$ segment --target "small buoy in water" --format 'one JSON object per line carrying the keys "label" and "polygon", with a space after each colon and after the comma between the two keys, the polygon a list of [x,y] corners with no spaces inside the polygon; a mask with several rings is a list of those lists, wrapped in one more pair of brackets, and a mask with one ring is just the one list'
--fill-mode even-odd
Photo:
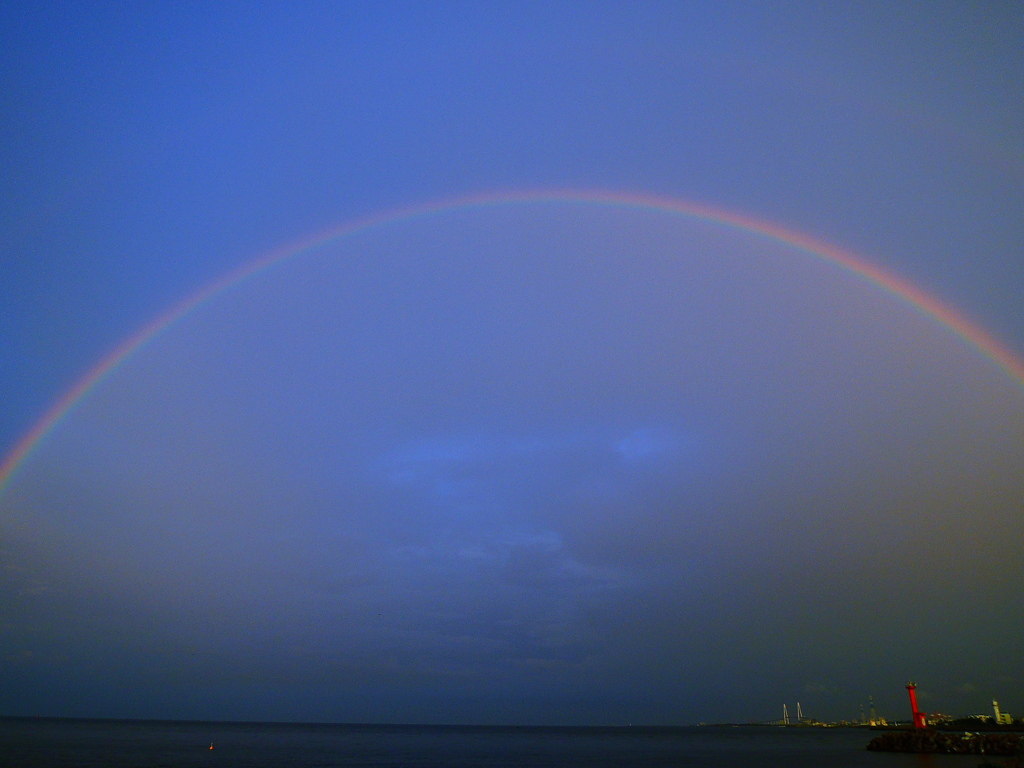
{"label": "small buoy in water", "polygon": [[212,750],[214,749],[214,744],[211,742],[209,749]]}

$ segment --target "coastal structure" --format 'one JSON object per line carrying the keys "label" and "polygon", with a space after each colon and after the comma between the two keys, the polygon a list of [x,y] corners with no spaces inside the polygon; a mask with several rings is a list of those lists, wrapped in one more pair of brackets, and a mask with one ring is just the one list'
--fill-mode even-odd
{"label": "coastal structure", "polygon": [[[863,703],[859,707],[859,714],[848,720],[830,721],[820,721],[804,715],[801,702],[796,701],[796,717],[791,719],[788,704],[782,703],[782,718],[762,721],[753,721],[743,724],[755,726],[799,726],[833,728],[837,727],[854,728],[874,727],[878,729],[899,731],[907,734],[906,739],[895,739],[901,746],[876,747],[883,750],[908,751],[942,751],[947,749],[918,748],[912,745],[926,745],[925,732],[932,733],[939,731],[950,733],[958,730],[998,732],[1012,730],[993,726],[1013,726],[1016,721],[1009,713],[1003,712],[997,700],[992,700],[993,714],[976,714],[953,716],[936,711],[926,713],[919,708],[916,692],[916,682],[906,682],[912,713],[912,728],[908,729],[905,721],[891,722],[879,714],[872,695],[868,696],[867,716]],[[973,744],[980,749],[984,746],[983,740]],[[737,723],[717,723],[736,727]],[[960,747],[955,749],[947,744],[949,751],[957,751]],[[1024,749],[1024,736],[1020,743]]]}
{"label": "coastal structure", "polygon": [[998,725],[1008,725],[1012,724],[1013,720],[1012,716],[1008,713],[1002,713],[997,700],[993,699],[993,706],[995,722]]}
{"label": "coastal structure", "polygon": [[869,717],[868,724],[871,726],[887,726],[888,724],[886,719],[878,716],[876,708],[873,699],[873,695],[869,695]]}
{"label": "coastal structure", "polygon": [[919,709],[916,696],[916,683],[908,681],[905,688],[908,690],[913,716],[914,729],[927,729],[927,714]]}

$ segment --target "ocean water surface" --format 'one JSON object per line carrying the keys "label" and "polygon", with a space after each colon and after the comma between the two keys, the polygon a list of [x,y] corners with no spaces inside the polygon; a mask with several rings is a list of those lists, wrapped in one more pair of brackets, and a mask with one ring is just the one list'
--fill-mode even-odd
{"label": "ocean water surface", "polygon": [[789,729],[765,727],[547,727],[422,726],[93,720],[34,718],[0,718],[0,766],[118,767],[220,766],[234,768],[300,768],[406,766],[413,768],[554,768],[558,766],[593,766],[597,768],[624,768],[628,766],[699,766],[734,768],[975,768],[982,760],[976,756],[911,755],[870,753],[864,748],[874,733],[859,729]]}

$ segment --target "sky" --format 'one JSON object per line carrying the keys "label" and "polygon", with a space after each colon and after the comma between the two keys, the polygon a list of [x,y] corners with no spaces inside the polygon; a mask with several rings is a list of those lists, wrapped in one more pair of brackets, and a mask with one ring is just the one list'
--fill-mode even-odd
{"label": "sky", "polygon": [[[904,682],[915,679],[926,711],[1024,713],[1020,596],[1024,578],[1024,380],[1011,369],[1024,357],[1024,13],[1016,3],[195,3],[4,3],[0,7],[0,456],[30,446],[0,487],[0,715],[435,723],[594,724],[762,721],[780,717],[783,702],[819,719],[855,718],[870,694],[885,717],[908,717]],[[930,298],[926,306],[875,277],[884,272]]]}

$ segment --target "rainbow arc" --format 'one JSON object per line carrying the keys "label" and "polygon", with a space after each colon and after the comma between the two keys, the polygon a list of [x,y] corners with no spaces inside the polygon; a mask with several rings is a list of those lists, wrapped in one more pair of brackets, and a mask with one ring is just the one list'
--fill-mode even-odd
{"label": "rainbow arc", "polygon": [[638,193],[601,190],[560,189],[534,191],[498,192],[445,200],[391,210],[345,224],[275,250],[246,264],[199,289],[121,342],[60,397],[24,436],[13,447],[0,464],[0,492],[35,448],[74,407],[121,364],[161,332],[222,291],[256,274],[333,240],[403,220],[456,210],[518,204],[555,202],[602,205],[660,211],[704,220],[776,240],[834,264],[876,285],[947,328],[1001,368],[1024,392],[1024,360],[982,328],[948,305],[902,278],[856,255],[820,240],[747,215],[690,201]]}

